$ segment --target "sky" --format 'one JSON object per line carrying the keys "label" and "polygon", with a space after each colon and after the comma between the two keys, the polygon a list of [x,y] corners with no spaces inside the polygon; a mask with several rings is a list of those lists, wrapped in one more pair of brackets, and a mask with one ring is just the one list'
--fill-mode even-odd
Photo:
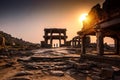
{"label": "sky", "polygon": [[71,40],[74,36],[77,36],[77,31],[81,31],[80,30],[82,26],[81,22],[79,20],[80,16],[84,13],[88,13],[92,7],[98,3],[102,4],[105,1],[103,0],[0,0],[0,30],[1,30],[12,35],[13,37],[22,38],[23,40],[35,43],[40,43],[40,41],[44,40],[43,38],[44,32],[44,28],[65,28],[67,29],[67,33],[66,31],[68,37],[67,40]]}

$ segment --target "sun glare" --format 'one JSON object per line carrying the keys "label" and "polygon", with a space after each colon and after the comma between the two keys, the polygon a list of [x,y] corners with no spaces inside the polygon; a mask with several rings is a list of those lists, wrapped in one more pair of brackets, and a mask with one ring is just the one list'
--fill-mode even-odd
{"label": "sun glare", "polygon": [[81,15],[79,20],[82,22],[82,21],[86,20],[86,18],[88,14],[86,13],[85,13]]}

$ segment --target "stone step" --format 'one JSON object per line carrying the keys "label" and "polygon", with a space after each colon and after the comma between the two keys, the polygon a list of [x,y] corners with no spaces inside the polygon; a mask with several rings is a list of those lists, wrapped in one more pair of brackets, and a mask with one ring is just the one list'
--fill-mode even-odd
{"label": "stone step", "polygon": [[50,62],[53,61],[51,62],[55,61],[53,62],[64,61],[68,59],[77,58],[79,57],[64,56],[32,56],[30,59],[33,61],[39,61],[46,62]]}
{"label": "stone step", "polygon": [[91,65],[87,63],[80,63],[75,61],[69,60],[68,59],[68,64],[70,64],[75,68],[78,70],[86,70],[90,69],[92,65]]}
{"label": "stone step", "polygon": [[64,72],[62,71],[55,70],[51,70],[50,73],[50,75],[62,77],[60,76],[64,76]]}

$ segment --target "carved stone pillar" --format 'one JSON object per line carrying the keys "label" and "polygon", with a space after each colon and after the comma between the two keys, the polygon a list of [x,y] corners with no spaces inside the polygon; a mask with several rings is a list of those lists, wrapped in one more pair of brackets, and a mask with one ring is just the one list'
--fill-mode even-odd
{"label": "carved stone pillar", "polygon": [[103,32],[102,34],[101,29],[96,29],[96,33],[97,41],[97,49],[98,55],[103,55],[104,54],[104,50],[103,39]]}
{"label": "carved stone pillar", "polygon": [[117,54],[118,56],[119,52],[119,39],[117,38],[114,39],[115,43],[115,54]]}
{"label": "carved stone pillar", "polygon": [[85,38],[86,36],[85,35],[81,37],[81,54],[85,54],[86,53],[85,44]]}

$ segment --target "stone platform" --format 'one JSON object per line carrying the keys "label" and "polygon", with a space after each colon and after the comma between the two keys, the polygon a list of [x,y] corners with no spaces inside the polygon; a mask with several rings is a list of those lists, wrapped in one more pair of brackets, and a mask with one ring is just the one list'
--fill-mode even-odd
{"label": "stone platform", "polygon": [[98,62],[112,64],[110,65],[120,66],[119,62],[120,64],[120,56],[116,55],[108,55],[100,56],[96,55],[84,54],[86,55],[81,55],[81,59],[85,59]]}

